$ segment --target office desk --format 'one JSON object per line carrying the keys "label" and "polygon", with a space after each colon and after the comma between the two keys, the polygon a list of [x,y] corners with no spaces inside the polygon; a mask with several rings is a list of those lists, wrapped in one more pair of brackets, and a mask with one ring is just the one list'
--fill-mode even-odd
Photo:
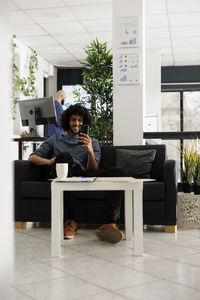
{"label": "office desk", "polygon": [[14,138],[13,141],[18,142],[18,159],[21,160],[22,160],[23,144],[25,142],[31,142],[33,147],[33,152],[36,148],[36,143],[38,142],[42,142],[46,140],[48,138],[46,137],[23,137],[21,138]]}

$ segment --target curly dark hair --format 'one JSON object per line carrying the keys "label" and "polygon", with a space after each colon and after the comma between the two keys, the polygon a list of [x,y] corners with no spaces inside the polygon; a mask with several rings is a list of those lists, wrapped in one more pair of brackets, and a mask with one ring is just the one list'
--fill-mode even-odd
{"label": "curly dark hair", "polygon": [[69,108],[64,111],[61,116],[61,128],[65,130],[65,131],[69,131],[70,127],[69,126],[69,121],[71,116],[74,115],[82,116],[83,118],[83,124],[91,125],[91,122],[92,118],[87,108],[86,108],[80,104],[76,104],[74,105],[70,105]]}

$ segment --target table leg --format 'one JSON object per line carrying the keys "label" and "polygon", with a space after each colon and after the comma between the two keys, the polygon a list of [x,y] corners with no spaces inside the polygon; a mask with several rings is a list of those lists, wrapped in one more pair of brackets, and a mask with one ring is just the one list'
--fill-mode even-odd
{"label": "table leg", "polygon": [[133,212],[132,203],[132,190],[125,190],[125,199],[124,203],[125,207],[125,230],[126,240],[132,240],[133,238],[133,219],[132,210]]}
{"label": "table leg", "polygon": [[64,192],[62,192],[62,200],[60,204],[60,217],[61,215],[60,219],[61,233],[61,240],[63,243],[64,239],[64,217],[63,212],[64,214],[63,210],[64,202]]}
{"label": "table leg", "polygon": [[142,187],[142,183],[139,183],[139,187],[136,189],[134,189],[134,206],[133,210],[134,214],[134,255],[137,256],[142,256],[143,252],[143,198]]}
{"label": "table leg", "polygon": [[52,188],[51,197],[51,252],[53,257],[60,257],[61,255],[61,231],[62,233],[61,224],[61,220],[63,217],[62,209],[63,197],[63,192],[57,191]]}
{"label": "table leg", "polygon": [[18,141],[18,159],[21,160],[22,160],[22,149],[23,143],[20,141]]}

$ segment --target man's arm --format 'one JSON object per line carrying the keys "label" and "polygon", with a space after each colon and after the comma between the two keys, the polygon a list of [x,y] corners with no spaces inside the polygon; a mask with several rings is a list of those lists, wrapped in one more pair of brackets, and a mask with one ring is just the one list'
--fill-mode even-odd
{"label": "man's arm", "polygon": [[86,148],[85,149],[88,153],[87,169],[90,170],[97,170],[98,168],[98,164],[95,158],[94,151],[92,146],[92,142],[90,137],[86,134],[81,132],[77,140],[78,142],[82,142],[84,144],[79,146],[82,147]]}
{"label": "man's arm", "polygon": [[88,152],[88,156],[87,169],[89,170],[94,169],[92,170],[96,170],[98,169],[98,165],[95,159],[94,153],[93,148],[91,152]]}
{"label": "man's arm", "polygon": [[55,157],[51,159],[48,159],[53,156],[53,146],[54,136],[51,137],[46,140],[46,141],[41,144],[39,148],[34,151],[29,157],[28,160],[38,165],[51,165],[54,163],[55,159]]}
{"label": "man's arm", "polygon": [[59,127],[60,127],[61,114],[63,111],[62,106],[61,108],[61,104],[56,101],[55,102],[55,106],[57,119],[57,123],[56,126]]}
{"label": "man's arm", "polygon": [[38,165],[47,165],[51,166],[55,161],[56,157],[49,159],[44,158],[37,156],[39,155],[33,154],[29,157],[29,159],[28,160]]}

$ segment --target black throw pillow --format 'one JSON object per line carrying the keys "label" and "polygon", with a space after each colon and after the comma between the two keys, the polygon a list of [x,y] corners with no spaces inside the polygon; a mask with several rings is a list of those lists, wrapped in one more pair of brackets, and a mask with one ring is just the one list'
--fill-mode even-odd
{"label": "black throw pillow", "polygon": [[123,169],[123,170],[128,177],[142,178],[150,178],[150,174],[152,166],[152,163],[154,159],[156,154],[156,150],[155,149],[149,150],[134,150],[120,149],[116,149],[116,167]]}

